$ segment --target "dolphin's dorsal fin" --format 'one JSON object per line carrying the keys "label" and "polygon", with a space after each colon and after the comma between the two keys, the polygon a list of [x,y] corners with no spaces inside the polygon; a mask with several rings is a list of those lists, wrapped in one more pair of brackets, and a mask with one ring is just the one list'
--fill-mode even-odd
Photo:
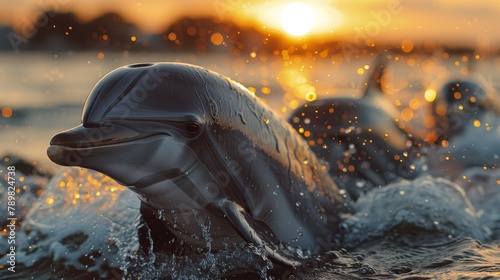
{"label": "dolphin's dorsal fin", "polygon": [[360,99],[364,102],[370,104],[378,109],[385,111],[388,114],[394,119],[397,119],[399,116],[399,112],[389,99],[387,95],[383,92],[381,80],[383,75],[387,68],[390,61],[388,58],[389,55],[394,55],[394,51],[386,50],[379,54],[375,60],[374,67],[372,72],[370,76],[365,90]]}
{"label": "dolphin's dorsal fin", "polygon": [[382,93],[383,91],[381,87],[381,79],[383,75],[386,68],[387,68],[388,60],[387,56],[393,53],[389,51],[385,51],[380,53],[375,60],[374,67],[372,71],[365,90],[361,98],[370,98],[374,97],[374,95]]}

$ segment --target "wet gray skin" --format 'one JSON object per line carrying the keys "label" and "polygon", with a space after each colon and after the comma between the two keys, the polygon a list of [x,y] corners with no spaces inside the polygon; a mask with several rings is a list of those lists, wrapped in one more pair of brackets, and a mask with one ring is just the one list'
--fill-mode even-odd
{"label": "wet gray skin", "polygon": [[[248,242],[263,246],[270,256],[279,263],[298,267],[305,258],[295,247],[317,254],[336,247],[340,244],[339,217],[347,209],[336,185],[303,139],[285,122],[241,85],[218,74],[192,65],[176,63],[157,63],[152,64],[137,64],[119,68],[105,76],[92,90],[84,107],[81,125],[54,136],[47,152],[50,159],[60,165],[86,167],[108,175],[138,194],[144,206],[157,212],[155,222],[162,223],[179,240],[191,247],[218,250],[228,244]],[[208,221],[211,243],[199,224],[199,220]]]}

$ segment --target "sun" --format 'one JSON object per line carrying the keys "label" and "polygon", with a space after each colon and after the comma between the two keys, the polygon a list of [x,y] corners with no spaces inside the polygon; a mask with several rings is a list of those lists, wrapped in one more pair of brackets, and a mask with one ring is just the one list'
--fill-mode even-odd
{"label": "sun", "polygon": [[316,15],[312,8],[308,5],[302,2],[294,2],[287,5],[282,11],[280,21],[283,28],[287,33],[293,36],[300,36],[305,35],[310,32],[313,28],[316,20]]}

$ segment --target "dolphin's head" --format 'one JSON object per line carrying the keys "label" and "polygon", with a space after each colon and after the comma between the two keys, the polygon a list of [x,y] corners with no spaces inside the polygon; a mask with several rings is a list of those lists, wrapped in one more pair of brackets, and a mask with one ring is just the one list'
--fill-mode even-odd
{"label": "dolphin's head", "polygon": [[494,97],[490,92],[486,90],[482,83],[474,80],[469,80],[458,79],[447,82],[441,89],[432,105],[432,113],[436,121],[436,132],[438,137],[436,142],[439,143],[461,133],[470,123],[471,120],[478,118],[483,112],[494,109],[495,102]]}
{"label": "dolphin's head", "polygon": [[176,63],[159,63],[155,64],[135,64],[119,68],[102,78],[91,91],[84,106],[81,125],[53,136],[47,152],[50,159],[58,164],[66,166],[79,166],[96,170],[108,175],[124,185],[145,186],[186,173],[197,160],[197,153],[203,146],[200,139],[207,129],[206,124],[211,120],[209,110],[205,107],[210,107],[207,97],[207,86],[228,82],[214,73],[191,65]]}

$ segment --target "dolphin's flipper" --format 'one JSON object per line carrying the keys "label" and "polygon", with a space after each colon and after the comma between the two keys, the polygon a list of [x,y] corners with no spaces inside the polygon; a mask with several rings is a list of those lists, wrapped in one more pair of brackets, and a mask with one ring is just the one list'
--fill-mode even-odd
{"label": "dolphin's flipper", "polygon": [[223,200],[218,203],[218,207],[228,220],[233,224],[235,228],[246,241],[263,247],[272,259],[293,267],[297,267],[303,265],[300,261],[295,259],[291,256],[285,256],[269,246],[269,244],[279,244],[279,242],[272,236],[270,234],[266,235],[259,229],[260,227],[241,206],[236,203],[229,200]]}

